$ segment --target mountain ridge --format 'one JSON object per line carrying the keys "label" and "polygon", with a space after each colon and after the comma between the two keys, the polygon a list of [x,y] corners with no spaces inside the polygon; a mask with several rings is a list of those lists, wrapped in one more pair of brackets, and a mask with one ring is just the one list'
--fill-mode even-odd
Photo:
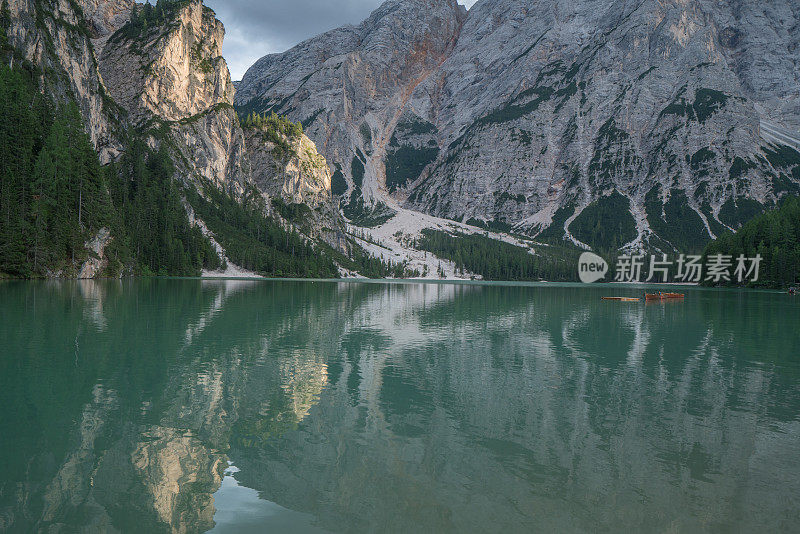
{"label": "mountain ridge", "polygon": [[[800,192],[797,155],[786,161],[776,156],[775,135],[767,140],[760,128],[763,119],[788,128],[800,128],[800,80],[789,64],[800,65],[799,10],[789,1],[762,6],[754,1],[719,6],[711,2],[578,2],[501,0],[477,2],[459,23],[454,46],[448,46],[452,35],[439,32],[438,49],[448,53],[407,95],[396,89],[411,77],[372,90],[373,79],[362,84],[333,66],[355,56],[381,65],[404,61],[411,48],[386,47],[376,56],[367,45],[335,60],[339,35],[355,31],[352,27],[329,31],[281,54],[272,54],[255,63],[243,78],[235,102],[240,108],[279,112],[304,123],[346,185],[345,214],[363,203],[368,208],[397,204],[433,215],[522,233],[549,241],[604,248],[612,245],[589,231],[600,223],[591,213],[618,212],[615,194],[629,203],[621,221],[606,221],[634,229],[635,237],[622,245],[629,249],[694,250],[726,230],[737,228],[754,210],[772,206],[784,195]],[[422,29],[442,12],[424,1],[389,1],[379,9],[415,9]],[[374,33],[391,42],[375,14],[356,27],[366,35]],[[314,50],[332,50],[332,57],[314,55]],[[404,35],[403,26],[392,31]]]}

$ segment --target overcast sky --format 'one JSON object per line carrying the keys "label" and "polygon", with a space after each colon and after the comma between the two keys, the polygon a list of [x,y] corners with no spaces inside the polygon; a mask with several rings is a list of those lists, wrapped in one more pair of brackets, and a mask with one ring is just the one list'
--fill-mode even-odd
{"label": "overcast sky", "polygon": [[[383,0],[205,0],[206,5],[215,10],[219,19],[224,23],[226,30],[223,53],[231,72],[232,79],[240,80],[246,70],[259,58],[269,53],[281,52],[310,37],[348,23],[356,24],[364,20]],[[458,0],[469,7],[477,0]]]}

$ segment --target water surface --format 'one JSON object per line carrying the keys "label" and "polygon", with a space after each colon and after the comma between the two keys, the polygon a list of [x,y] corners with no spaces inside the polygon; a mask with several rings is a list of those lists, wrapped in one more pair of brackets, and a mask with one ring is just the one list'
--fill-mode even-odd
{"label": "water surface", "polygon": [[658,304],[602,302],[601,295],[641,293],[640,289],[577,285],[415,284],[255,281],[137,280],[97,282],[7,282],[0,284],[0,531],[247,532],[729,532],[800,531],[800,300],[782,294],[688,289],[686,302]]}

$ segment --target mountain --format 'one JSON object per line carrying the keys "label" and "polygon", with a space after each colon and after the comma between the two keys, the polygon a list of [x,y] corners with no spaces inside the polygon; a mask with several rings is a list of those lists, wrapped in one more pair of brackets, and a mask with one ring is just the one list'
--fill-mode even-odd
{"label": "mountain", "polygon": [[332,167],[334,190],[343,194],[344,215],[356,220],[365,211],[384,215],[379,224],[401,208],[534,237],[539,241],[585,245],[601,249],[699,250],[711,238],[731,229],[800,188],[800,6],[790,0],[717,2],[597,0],[566,1],[481,0],[467,12],[453,1],[388,0],[360,25],[339,28],[304,42],[284,53],[265,56],[250,68],[239,85],[234,105],[246,111],[274,111],[300,122]]}
{"label": "mountain", "polygon": [[418,84],[430,77],[453,51],[466,15],[465,9],[453,0],[419,2],[386,2],[358,27],[346,26],[303,43],[283,54],[266,56],[249,69],[240,84],[235,103],[242,111],[276,111],[300,122],[334,168],[334,189],[347,198],[345,212],[352,219],[358,219],[365,210],[392,213],[378,188],[383,184],[383,163],[390,148],[389,141]]}
{"label": "mountain", "polygon": [[[462,250],[479,250],[448,238],[480,232],[479,249],[505,251],[494,262],[515,273],[566,273],[577,246],[602,250],[701,251],[707,242],[800,191],[800,91],[798,7],[791,2],[626,2],[614,0],[567,2],[480,1],[469,12],[453,0],[388,0],[361,24],[336,29],[258,61],[239,82],[233,83],[221,51],[225,27],[200,0],[161,0],[153,5],[124,0],[8,0],[0,2],[0,179],[0,276],[89,277],[128,274],[331,276],[469,276]],[[482,238],[501,240],[522,250],[489,243]]]}
{"label": "mountain", "polygon": [[318,154],[313,143],[299,130],[289,137],[288,132],[273,131],[272,142],[260,142],[264,135],[288,123],[278,120],[257,125],[250,123],[243,126],[233,108],[234,86],[221,50],[225,30],[213,11],[198,1],[174,4],[174,13],[165,16],[165,22],[146,29],[130,25],[117,32],[108,40],[100,59],[100,72],[112,98],[125,108],[128,120],[146,129],[155,138],[166,134],[166,141],[176,152],[174,160],[179,176],[201,190],[210,184],[240,200],[254,191],[266,200],[265,210],[281,219],[281,212],[273,210],[275,199],[283,205],[295,204],[325,212],[318,222],[327,228],[321,232],[318,225],[306,225],[309,237],[322,238],[331,245],[343,247],[341,222],[333,203],[326,163]]}
{"label": "mountain", "polygon": [[0,141],[4,148],[0,207],[6,223],[0,232],[0,275],[90,278],[127,273],[198,274],[254,274],[327,277],[364,270],[381,274],[404,268],[372,261],[347,233],[332,192],[330,167],[300,126],[281,117],[252,115],[243,123],[233,107],[235,88],[221,53],[224,26],[201,0],[161,0],[153,5],[124,0],[36,1],[4,0],[0,22],[3,66]]}

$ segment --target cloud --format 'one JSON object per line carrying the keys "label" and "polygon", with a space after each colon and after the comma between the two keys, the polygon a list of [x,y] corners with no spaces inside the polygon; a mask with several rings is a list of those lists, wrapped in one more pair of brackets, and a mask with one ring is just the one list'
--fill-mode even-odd
{"label": "cloud", "polygon": [[[366,18],[380,4],[381,0],[206,0],[205,4],[215,10],[219,19],[226,25],[226,35],[223,52],[234,80],[241,79],[245,71],[258,59],[267,54],[285,51],[301,41],[345,24],[357,24]],[[461,1],[469,8],[476,0]]]}

